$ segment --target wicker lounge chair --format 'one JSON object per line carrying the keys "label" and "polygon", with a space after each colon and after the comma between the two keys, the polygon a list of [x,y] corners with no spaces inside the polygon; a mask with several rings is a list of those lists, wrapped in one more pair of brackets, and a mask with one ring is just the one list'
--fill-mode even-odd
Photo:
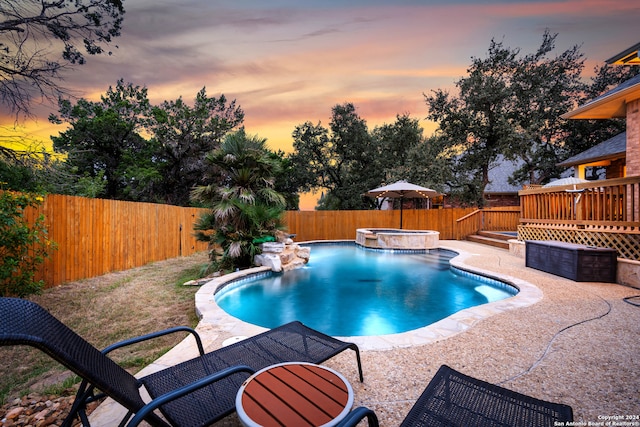
{"label": "wicker lounge chair", "polygon": [[[435,427],[440,426],[471,426],[478,427],[483,426],[538,427],[560,425],[573,420],[573,412],[570,406],[540,400],[467,376],[443,364],[403,421],[400,427],[419,426]],[[339,425],[341,427],[354,426],[366,418],[370,426],[377,427],[378,421],[374,411],[364,407],[359,407],[351,412]]]}
{"label": "wicker lounge chair", "polygon": [[[197,333],[190,328],[179,327],[120,342],[99,351],[40,306],[30,301],[14,298],[0,298],[0,345],[31,345],[43,351],[83,378],[72,409],[64,425],[69,426],[78,415],[85,426],[89,424],[85,410],[86,404],[106,395],[123,405],[129,412],[121,424],[125,423],[132,414],[137,414],[132,424],[143,420],[154,426],[206,426],[235,411],[235,396],[242,382],[252,373],[272,364],[291,361],[321,363],[347,349],[355,350],[360,378],[362,382],[362,371],[359,350],[355,344],[344,342],[310,329],[298,322],[290,323],[206,354]],[[114,349],[178,331],[187,331],[195,337],[200,352],[200,356],[141,378],[135,378],[106,355]],[[139,393],[143,385],[153,400],[146,405]],[[165,420],[154,411],[158,407]]]}

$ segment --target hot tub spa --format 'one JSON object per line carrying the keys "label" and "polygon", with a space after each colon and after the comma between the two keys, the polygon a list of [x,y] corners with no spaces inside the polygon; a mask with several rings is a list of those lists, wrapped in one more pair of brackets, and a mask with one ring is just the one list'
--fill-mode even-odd
{"label": "hot tub spa", "polygon": [[390,249],[421,250],[438,248],[439,244],[439,232],[431,230],[414,230],[392,229],[366,228],[368,229],[357,229],[356,234],[356,244],[369,248]]}

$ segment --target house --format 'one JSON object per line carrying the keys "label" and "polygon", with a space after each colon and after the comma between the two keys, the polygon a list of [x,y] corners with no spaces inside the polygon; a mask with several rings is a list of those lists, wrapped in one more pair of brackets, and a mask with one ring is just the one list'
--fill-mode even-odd
{"label": "house", "polygon": [[511,161],[505,159],[503,155],[499,155],[496,161],[490,167],[488,176],[489,182],[484,190],[485,207],[506,206],[519,206],[519,201],[518,192],[522,187],[519,185],[513,185],[508,182],[513,173],[523,165],[523,160],[517,160]]}
{"label": "house", "polygon": [[[578,108],[561,116],[566,119],[597,119],[626,118],[625,147],[625,159],[626,169],[625,176],[640,176],[640,75],[637,75],[611,90]],[[635,51],[637,56],[637,48]]]}
{"label": "house", "polygon": [[640,43],[634,45],[622,52],[612,57],[605,61],[607,63],[611,65],[640,65],[640,57],[638,56],[638,52],[640,48]]}
{"label": "house", "polygon": [[[560,166],[577,168],[577,178],[585,178],[586,168],[600,165],[606,169],[606,179],[564,186],[523,190],[519,192],[521,204],[521,224],[518,229],[518,238],[522,240],[555,240],[617,249],[618,255],[618,282],[640,287],[640,74],[560,117],[571,120],[625,118],[626,122],[626,131],[562,162]],[[606,61],[610,64],[640,65],[638,54],[640,42]]]}
{"label": "house", "polygon": [[[626,118],[625,159],[625,176],[640,176],[640,75],[637,75],[609,91],[578,108],[561,116],[566,119],[597,119]],[[638,57],[638,51],[640,43],[631,47],[606,61],[610,64],[640,64]],[[627,199],[627,218],[640,218],[640,207],[632,197]]]}
{"label": "house", "polygon": [[588,169],[596,167],[605,169],[605,176],[598,179],[605,179],[622,178],[626,176],[626,131],[617,135],[559,163],[558,166],[566,168],[572,167],[576,170],[575,177],[585,179],[589,178]]}
{"label": "house", "polygon": [[[516,170],[523,166],[523,161],[519,159],[513,160],[508,160],[501,154],[489,165],[488,176],[488,184],[484,187],[483,197],[486,207],[518,206],[520,201],[518,192],[522,187],[519,185],[513,185],[508,182],[510,178]],[[455,207],[460,206],[459,202],[447,196],[452,193],[451,187],[445,186],[444,191],[445,195],[443,202],[443,207]],[[439,206],[435,203],[434,206]]]}

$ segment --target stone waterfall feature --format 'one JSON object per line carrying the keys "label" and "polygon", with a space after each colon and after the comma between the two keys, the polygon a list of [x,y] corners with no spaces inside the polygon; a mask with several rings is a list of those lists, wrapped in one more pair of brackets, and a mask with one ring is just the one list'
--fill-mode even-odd
{"label": "stone waterfall feature", "polygon": [[254,257],[254,264],[257,266],[265,266],[270,267],[272,271],[277,272],[286,271],[301,267],[309,261],[310,251],[310,247],[302,247],[295,243],[289,238],[282,242],[265,242],[260,245],[262,253]]}

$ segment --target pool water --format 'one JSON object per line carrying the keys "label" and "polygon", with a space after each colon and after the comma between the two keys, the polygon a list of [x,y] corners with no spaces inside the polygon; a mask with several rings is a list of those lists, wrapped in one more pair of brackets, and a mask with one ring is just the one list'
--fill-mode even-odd
{"label": "pool water", "polygon": [[267,328],[272,328],[297,319],[310,327],[334,336],[362,336],[400,333],[426,326],[463,309],[512,296],[516,293],[515,288],[450,268],[448,261],[454,254],[447,251],[436,251],[432,253],[402,253],[363,249],[354,245],[314,244],[311,248],[311,259],[305,267],[279,274],[269,274],[232,283],[216,293],[215,300],[222,309],[241,320]]}

